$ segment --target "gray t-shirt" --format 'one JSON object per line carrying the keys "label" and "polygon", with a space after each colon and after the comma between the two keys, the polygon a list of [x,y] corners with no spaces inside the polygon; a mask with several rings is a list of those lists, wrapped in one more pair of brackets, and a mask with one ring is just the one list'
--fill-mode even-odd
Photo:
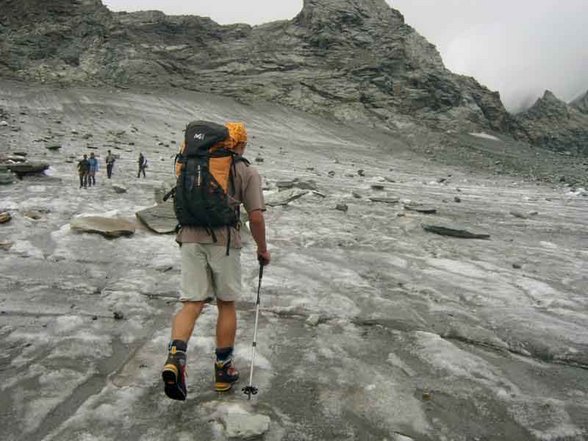
{"label": "gray t-shirt", "polygon": [[[265,211],[265,206],[262,188],[261,177],[255,167],[248,165],[241,161],[235,165],[234,188],[229,189],[229,197],[230,203],[236,207],[242,204],[248,213],[257,210]],[[242,248],[241,237],[237,228],[232,228],[221,227],[213,229],[217,242],[215,243],[212,236],[205,228],[201,227],[185,226],[180,229],[176,237],[177,243],[202,243],[209,244],[214,243],[218,245],[226,246],[228,237],[227,232],[230,231],[230,248]]]}

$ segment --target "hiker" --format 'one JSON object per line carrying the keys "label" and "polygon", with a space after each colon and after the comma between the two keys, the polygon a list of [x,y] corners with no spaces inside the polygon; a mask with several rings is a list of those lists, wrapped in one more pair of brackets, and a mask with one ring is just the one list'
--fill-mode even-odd
{"label": "hiker", "polygon": [[[166,396],[176,400],[185,400],[187,393],[185,375],[187,346],[197,320],[205,304],[213,295],[216,299],[218,314],[216,328],[216,360],[214,364],[215,378],[214,389],[219,392],[229,391],[240,376],[233,363],[233,351],[237,325],[236,304],[241,288],[240,249],[242,245],[237,220],[234,226],[223,226],[212,228],[193,226],[181,226],[175,239],[180,244],[181,266],[180,299],[182,306],[173,319],[169,353],[162,372]],[[242,157],[247,144],[247,133],[243,123],[227,123],[225,127],[218,125],[228,133],[228,140],[235,155],[227,169],[233,178],[226,175],[228,193],[233,214],[243,205],[249,215],[250,229],[257,246],[257,257],[261,265],[269,265],[271,257],[266,245],[264,213],[265,209],[260,174]],[[175,187],[174,206],[178,199],[178,186]],[[205,211],[204,216],[208,219],[216,213]],[[181,149],[187,149],[187,143],[183,143]]]}
{"label": "hiker", "polygon": [[107,166],[107,179],[111,179],[115,158],[113,154],[112,156],[111,150],[108,150],[108,153],[105,159]]}
{"label": "hiker", "polygon": [[88,180],[88,176],[90,165],[86,154],[84,154],[83,157],[78,163],[77,167],[79,176],[80,184],[80,188],[87,188]]}
{"label": "hiker", "polygon": [[96,180],[95,176],[98,169],[98,160],[95,156],[94,152],[91,152],[90,157],[88,160],[89,164],[88,178],[88,182],[89,186],[96,185]]}
{"label": "hiker", "polygon": [[142,172],[144,178],[146,178],[145,171],[147,167],[147,160],[143,153],[140,153],[138,160],[138,171],[137,178],[139,178]]}

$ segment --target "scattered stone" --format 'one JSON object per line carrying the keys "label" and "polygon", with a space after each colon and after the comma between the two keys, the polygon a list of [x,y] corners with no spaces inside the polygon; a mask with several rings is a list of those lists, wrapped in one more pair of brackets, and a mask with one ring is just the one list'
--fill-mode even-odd
{"label": "scattered stone", "polygon": [[374,190],[379,191],[383,191],[385,187],[381,184],[372,184],[371,187]]}
{"label": "scattered stone", "polygon": [[277,180],[276,185],[280,191],[293,188],[295,183],[294,179],[289,181],[278,181]]}
{"label": "scattered stone", "polygon": [[255,162],[258,163],[262,163],[264,162],[264,158],[259,156],[255,158]]}
{"label": "scattered stone", "polygon": [[116,320],[121,320],[125,317],[123,313],[119,311],[114,311],[113,314],[113,318]]}
{"label": "scattered stone", "polygon": [[9,185],[13,183],[14,181],[14,175],[7,169],[3,170],[0,170],[0,185]]}
{"label": "scattered stone", "polygon": [[437,183],[444,183],[448,180],[445,178],[439,178],[438,180],[437,178]]}
{"label": "scattered stone", "polygon": [[123,236],[129,236],[134,234],[135,230],[135,225],[134,223],[124,219],[94,216],[77,217],[71,221],[70,226],[72,230],[89,233],[95,233],[100,234],[107,238],[117,238]]}
{"label": "scattered stone", "polygon": [[115,192],[115,193],[120,194],[125,193],[128,191],[127,188],[119,184],[112,184],[112,187]]}
{"label": "scattered stone", "polygon": [[432,398],[432,396],[430,392],[426,391],[425,390],[422,394],[422,399],[426,401],[430,401]]}
{"label": "scattered stone", "polygon": [[354,198],[361,199],[362,197],[362,195],[355,191],[351,191],[353,192],[351,193]]}
{"label": "scattered stone", "polygon": [[224,426],[227,438],[248,439],[260,437],[269,430],[270,423],[271,419],[267,416],[258,414],[252,414],[241,412],[230,411],[222,417],[222,422]]}
{"label": "scattered stone", "polygon": [[3,120],[4,121],[0,121],[0,126],[4,126],[2,127],[8,126],[8,122]]}
{"label": "scattered stone", "polygon": [[93,137],[93,134],[89,133],[87,133],[83,135],[82,138],[83,139],[87,140],[88,139],[89,139]]}
{"label": "scattered stone", "polygon": [[347,212],[348,210],[348,205],[346,204],[337,204],[335,208],[340,211]]}
{"label": "scattered stone", "polygon": [[335,175],[335,171],[332,171],[332,170],[328,172],[328,176],[330,177],[334,177]]}
{"label": "scattered stone", "polygon": [[435,225],[423,224],[422,228],[426,231],[445,236],[449,236],[454,237],[472,239],[489,239],[491,235],[484,233],[474,233],[464,229],[460,228],[443,226],[439,225]]}
{"label": "scattered stone", "polygon": [[322,198],[326,198],[326,195],[318,191],[312,191],[313,194],[318,196]]}
{"label": "scattered stone", "polygon": [[146,226],[151,230],[159,234],[166,234],[175,232],[178,223],[174,212],[172,199],[168,199],[166,202],[158,204],[155,206],[136,212],[136,217]]}
{"label": "scattered stone", "polygon": [[393,179],[388,177],[384,177],[384,179],[388,182],[392,183],[396,183],[396,180]]}
{"label": "scattered stone", "polygon": [[29,210],[25,212],[24,211],[23,215],[28,218],[35,220],[39,220],[43,218],[43,214],[40,211],[36,210]]}
{"label": "scattered stone", "polygon": [[94,321],[96,321],[98,318],[98,316],[96,315],[94,315],[90,318]]}
{"label": "scattered stone", "polygon": [[47,163],[41,162],[24,162],[22,163],[8,164],[7,167],[20,178],[25,175],[42,173],[51,166]]}
{"label": "scattered stone", "polygon": [[456,203],[461,203],[461,198],[457,196],[456,197],[455,195],[454,200]]}
{"label": "scattered stone", "polygon": [[306,322],[308,325],[313,326],[313,327],[318,325],[319,324],[321,320],[321,316],[318,314],[312,314],[307,318]]}
{"label": "scattered stone", "polygon": [[512,264],[512,267],[516,269],[520,269],[522,268],[522,264],[521,264],[517,262],[516,262]]}
{"label": "scattered stone", "polygon": [[9,222],[12,218],[12,217],[9,212],[1,212],[0,215],[0,224],[3,224]]}
{"label": "scattered stone", "polygon": [[317,183],[313,180],[309,180],[307,181],[295,179],[294,184],[295,187],[300,189],[307,190],[311,190],[316,191],[318,188]]}
{"label": "scattered stone", "polygon": [[369,200],[373,202],[386,203],[391,204],[395,204],[399,202],[399,198],[393,197],[369,197]]}
{"label": "scattered stone", "polygon": [[277,194],[270,195],[266,201],[266,205],[271,207],[282,206],[286,206],[291,202],[295,200],[300,198],[309,192],[306,190],[292,189],[285,192],[281,192]]}
{"label": "scattered stone", "polygon": [[8,241],[0,241],[0,249],[6,251],[8,251],[14,244],[14,242]]}
{"label": "scattered stone", "polygon": [[405,210],[418,212],[424,214],[435,214],[437,211],[437,209],[432,207],[422,205],[414,204],[405,204],[404,207]]}
{"label": "scattered stone", "polygon": [[62,146],[59,144],[55,144],[51,145],[47,145],[46,148],[47,149],[52,151],[56,151],[60,149],[61,149]]}
{"label": "scattered stone", "polygon": [[538,211],[530,211],[528,214],[528,216],[535,216],[539,214]]}
{"label": "scattered stone", "polygon": [[365,173],[363,169],[359,169],[358,171],[357,169],[357,174],[362,177],[366,176],[365,175]]}
{"label": "scattered stone", "polygon": [[509,213],[515,217],[523,219],[528,219],[528,215],[517,210],[511,210]]}

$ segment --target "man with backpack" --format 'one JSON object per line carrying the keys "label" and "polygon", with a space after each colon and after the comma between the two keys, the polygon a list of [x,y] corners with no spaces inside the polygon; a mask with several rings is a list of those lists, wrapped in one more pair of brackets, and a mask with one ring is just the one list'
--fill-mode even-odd
{"label": "man with backpack", "polygon": [[137,178],[140,178],[141,173],[142,173],[144,178],[146,178],[145,170],[147,167],[147,160],[143,153],[141,152],[138,159],[138,171]]}
{"label": "man with backpack", "polygon": [[87,154],[84,154],[82,159],[79,161],[77,166],[79,177],[80,184],[80,188],[87,188],[88,182],[88,175],[90,167],[90,164],[88,160]]}
{"label": "man with backpack", "polygon": [[257,257],[261,265],[269,264],[271,257],[266,244],[264,215],[265,207],[260,176],[256,169],[242,156],[247,144],[247,133],[243,123],[228,123],[224,126],[197,120],[188,125],[176,165],[177,183],[174,195],[174,209],[180,225],[176,240],[180,244],[181,260],[181,274],[180,297],[182,308],[173,318],[171,339],[168,356],[162,372],[165,393],[170,399],[185,400],[187,393],[185,378],[187,346],[197,320],[206,302],[212,296],[216,297],[218,312],[216,332],[215,390],[220,392],[229,391],[240,375],[233,364],[233,350],[237,325],[236,302],[241,288],[240,250],[242,246],[239,231],[239,206],[243,205],[248,214],[251,232],[257,246]]}

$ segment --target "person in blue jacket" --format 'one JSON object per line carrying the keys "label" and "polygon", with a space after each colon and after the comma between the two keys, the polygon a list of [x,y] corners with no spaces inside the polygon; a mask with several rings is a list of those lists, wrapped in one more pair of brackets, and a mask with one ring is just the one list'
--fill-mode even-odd
{"label": "person in blue jacket", "polygon": [[89,164],[89,168],[88,181],[89,186],[96,185],[96,180],[95,175],[98,169],[98,160],[93,152],[90,153],[90,157],[88,160]]}

